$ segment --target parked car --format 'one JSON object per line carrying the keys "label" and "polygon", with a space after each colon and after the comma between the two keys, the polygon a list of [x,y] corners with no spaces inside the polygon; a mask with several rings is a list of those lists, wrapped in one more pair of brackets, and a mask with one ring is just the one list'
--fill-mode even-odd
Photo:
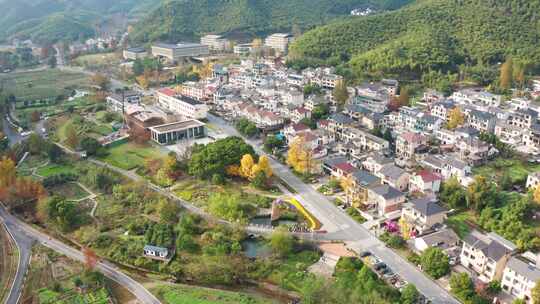
{"label": "parked car", "polygon": [[387,267],[387,265],[385,263],[381,262],[377,263],[374,266],[375,271],[378,271],[382,270],[382,269]]}
{"label": "parked car", "polygon": [[363,251],[358,255],[362,258],[372,255],[371,254],[371,252],[367,251]]}

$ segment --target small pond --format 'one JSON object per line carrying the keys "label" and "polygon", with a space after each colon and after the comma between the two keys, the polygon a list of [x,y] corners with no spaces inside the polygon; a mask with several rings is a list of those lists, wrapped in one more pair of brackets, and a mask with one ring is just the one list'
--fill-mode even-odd
{"label": "small pond", "polygon": [[249,258],[262,258],[267,257],[271,255],[271,249],[267,243],[263,239],[253,238],[249,238],[241,242],[242,248],[245,255]]}
{"label": "small pond", "polygon": [[254,225],[273,226],[282,226],[280,225],[289,226],[293,226],[299,222],[292,220],[284,220],[286,219],[280,220],[282,219],[271,222],[271,218],[268,214],[268,216],[258,216],[251,219],[249,223]]}

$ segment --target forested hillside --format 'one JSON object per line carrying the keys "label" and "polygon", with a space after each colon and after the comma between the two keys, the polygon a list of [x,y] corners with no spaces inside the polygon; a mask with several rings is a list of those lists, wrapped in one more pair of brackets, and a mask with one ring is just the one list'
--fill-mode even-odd
{"label": "forested hillside", "polygon": [[326,23],[339,16],[348,15],[352,9],[367,5],[373,6],[381,10],[394,9],[412,1],[410,0],[178,0],[166,2],[136,25],[131,37],[136,41],[149,41],[162,40],[175,41],[195,38],[199,36],[210,32],[219,33],[246,33],[250,34],[289,30],[294,25],[304,29]]}
{"label": "forested hillside", "polygon": [[409,73],[415,75],[430,70],[455,71],[459,65],[479,66],[503,62],[509,55],[532,67],[540,63],[540,0],[419,0],[415,4],[390,12],[362,18],[347,18],[315,29],[304,34],[290,49],[295,59],[314,64],[347,62],[356,74],[398,74]]}
{"label": "forested hillside", "polygon": [[41,0],[0,0],[0,41],[12,37],[28,38],[38,41],[55,41],[61,39],[76,39],[80,36],[85,37],[92,35],[95,30],[95,25],[118,13],[124,14],[133,18],[139,18],[146,14],[161,3],[161,0]]}

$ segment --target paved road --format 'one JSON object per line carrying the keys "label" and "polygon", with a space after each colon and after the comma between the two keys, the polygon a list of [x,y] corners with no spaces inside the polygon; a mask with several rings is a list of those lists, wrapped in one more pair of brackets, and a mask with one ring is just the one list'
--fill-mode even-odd
{"label": "paved road", "polygon": [[14,240],[16,244],[17,248],[19,252],[19,258],[17,272],[11,288],[10,293],[5,303],[8,304],[16,304],[21,296],[24,284],[25,277],[28,267],[30,261],[32,245],[33,245],[33,239],[29,237],[24,233],[12,225],[8,222],[4,223],[2,214],[3,210],[2,208],[0,211],[0,220],[5,226],[8,232]]}
{"label": "paved road", "polygon": [[[388,248],[368,230],[337,207],[324,196],[292,174],[288,167],[270,158],[270,162],[275,174],[297,191],[293,196],[310,212],[322,222],[324,228],[328,233],[324,238],[347,241],[349,247],[357,252],[368,250],[380,258],[407,281],[415,285],[419,291],[436,303],[441,304],[460,303],[449,294],[449,293],[396,253]],[[209,121],[220,128],[225,134],[240,136],[236,130],[222,119],[209,114]],[[262,143],[255,141],[247,140],[259,154],[266,154],[261,150]]]}
{"label": "paved road", "polygon": [[[27,224],[10,215],[3,207],[0,207],[0,217],[4,222],[9,230],[13,234],[22,236],[25,240],[30,242],[35,241],[55,251],[65,255],[72,259],[84,262],[85,258],[82,252],[71,247],[38,231]],[[130,291],[141,303],[148,304],[160,304],[160,301],[140,284],[122,272],[115,266],[107,262],[100,262],[96,265],[96,269],[101,272],[107,277],[118,283]],[[25,265],[21,264],[18,271],[26,270],[28,266],[28,261]],[[21,249],[21,251],[29,253],[30,251]],[[14,288],[15,291],[12,290],[12,294],[19,291]],[[15,300],[7,304],[16,304]]]}

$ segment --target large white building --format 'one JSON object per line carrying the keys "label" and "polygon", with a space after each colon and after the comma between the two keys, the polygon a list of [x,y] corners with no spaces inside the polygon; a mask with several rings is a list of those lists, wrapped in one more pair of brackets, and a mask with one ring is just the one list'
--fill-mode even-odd
{"label": "large white building", "polygon": [[159,57],[166,58],[171,61],[177,61],[182,58],[209,55],[209,50],[208,46],[196,43],[184,43],[174,44],[158,43],[153,45],[152,46],[152,55],[155,57]]}
{"label": "large white building", "polygon": [[203,104],[196,100],[192,98],[184,96],[177,95],[175,91],[169,88],[163,88],[156,92],[159,105],[164,108],[175,113],[182,115],[190,119],[206,119],[207,115],[208,109],[207,105]]}
{"label": "large white building", "polygon": [[229,40],[220,35],[215,35],[212,34],[201,37],[200,44],[208,46],[210,50],[222,51],[227,49],[229,45]]}
{"label": "large white building", "polygon": [[294,39],[293,35],[292,35],[288,33],[276,33],[269,36],[265,39],[265,46],[272,48],[283,53],[286,53],[289,45]]}

